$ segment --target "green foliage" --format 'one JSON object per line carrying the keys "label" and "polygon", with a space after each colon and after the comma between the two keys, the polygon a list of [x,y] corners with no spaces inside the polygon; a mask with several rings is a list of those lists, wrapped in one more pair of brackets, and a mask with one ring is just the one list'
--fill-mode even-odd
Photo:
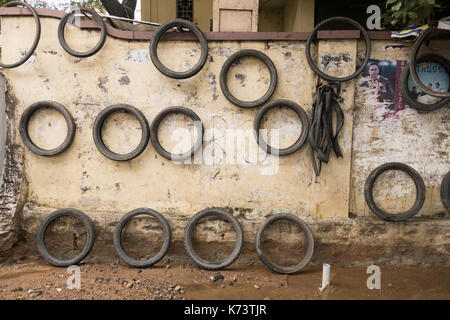
{"label": "green foliage", "polygon": [[386,10],[382,16],[384,25],[394,27],[403,27],[412,24],[429,24],[434,16],[437,12],[450,9],[450,5],[448,0],[386,0]]}

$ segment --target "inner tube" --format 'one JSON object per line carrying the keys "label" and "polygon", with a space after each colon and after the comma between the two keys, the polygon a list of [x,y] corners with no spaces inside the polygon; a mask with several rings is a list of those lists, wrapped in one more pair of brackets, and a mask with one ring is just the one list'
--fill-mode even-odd
{"label": "inner tube", "polygon": [[[417,100],[413,93],[409,91],[408,82],[409,82],[410,70],[409,66],[406,68],[404,68],[400,76],[399,82],[399,86],[401,91],[402,96],[411,107],[421,111],[434,111],[439,109],[445,106],[450,102],[450,98],[444,98],[434,103],[430,104],[423,103],[418,101]],[[443,66],[446,70],[450,77],[450,64],[448,60],[441,56],[434,54],[428,54],[421,57],[417,59],[417,64],[424,62],[431,61],[439,64]]]}
{"label": "inner tube", "polygon": [[32,56],[36,49],[40,39],[41,33],[41,27],[40,18],[38,14],[34,8],[30,5],[22,1],[12,1],[3,5],[3,7],[10,7],[18,5],[23,6],[27,8],[31,11],[35,21],[36,29],[35,36],[34,40],[30,49],[17,63],[7,64],[0,62],[0,67],[5,68],[14,68],[19,66],[23,64]]}
{"label": "inner tube", "polygon": [[[93,136],[94,142],[100,152],[106,157],[112,160],[117,161],[128,161],[136,158],[144,151],[147,146],[150,136],[148,123],[144,115],[141,111],[134,107],[129,105],[123,104],[116,104],[108,107],[100,112],[94,122],[93,129]],[[123,111],[128,112],[135,116],[139,122],[142,130],[142,134],[140,142],[138,146],[134,150],[127,154],[118,154],[108,149],[104,143],[102,137],[102,127],[106,119],[113,113],[119,111]]]}
{"label": "inner tube", "polygon": [[[232,264],[239,256],[243,246],[243,230],[238,220],[231,214],[221,209],[215,208],[207,209],[198,212],[189,222],[184,233],[184,245],[187,252],[192,259],[202,268],[208,270],[220,270]],[[195,227],[202,218],[213,216],[226,221],[230,223],[236,233],[236,243],[232,253],[228,257],[221,261],[208,261],[200,257],[194,250],[192,242],[192,237]]]}
{"label": "inner tube", "polygon": [[[309,129],[309,122],[308,117],[306,113],[299,105],[292,101],[286,100],[276,100],[267,104],[260,109],[257,114],[254,121],[254,131],[257,142],[260,147],[268,153],[270,154],[282,156],[290,155],[300,149],[306,141],[308,135]],[[260,134],[261,123],[265,115],[271,110],[277,107],[286,107],[294,111],[299,117],[301,121],[302,125],[302,130],[300,135],[296,142],[292,145],[286,148],[281,149],[277,149],[272,147],[265,142],[263,138]]]}
{"label": "inner tube", "polygon": [[[244,108],[250,108],[257,107],[265,103],[270,99],[274,92],[277,86],[278,78],[276,67],[272,61],[268,56],[261,52],[256,50],[246,49],[248,50],[242,50],[235,53],[228,58],[222,67],[220,75],[220,85],[223,93],[226,98],[232,103],[237,106]],[[267,67],[269,71],[270,75],[270,82],[269,87],[264,95],[260,98],[254,101],[244,101],[240,100],[233,96],[227,85],[227,77],[229,70],[233,64],[243,57],[253,57],[257,58],[263,62]]]}
{"label": "inner tube", "polygon": [[[369,61],[371,53],[371,42],[368,34],[364,27],[354,20],[349,18],[343,17],[333,17],[323,21],[316,26],[308,37],[306,45],[306,56],[308,63],[313,71],[322,78],[328,81],[335,82],[343,82],[348,81],[358,76],[366,67]],[[350,24],[359,29],[365,41],[366,48],[364,61],[360,67],[352,74],[348,76],[344,77],[335,77],[328,75],[320,70],[315,64],[312,58],[311,53],[311,44],[315,39],[320,28],[326,24],[331,22],[344,22]]]}
{"label": "inner tube", "polygon": [[[393,162],[384,164],[378,167],[371,172],[366,181],[364,191],[365,200],[370,209],[379,217],[384,220],[393,222],[404,221],[412,217],[418,213],[424,204],[425,198],[425,185],[419,173],[409,166],[402,163]],[[416,200],[413,206],[405,212],[397,214],[390,214],[379,207],[375,202],[373,196],[373,189],[376,179],[384,172],[390,170],[399,170],[404,172],[410,176],[414,182],[416,187]]]}
{"label": "inner tube", "polygon": [[[153,63],[158,70],[165,75],[171,78],[178,79],[184,79],[189,78],[197,74],[202,69],[206,62],[208,57],[208,44],[205,36],[201,30],[193,23],[189,21],[181,19],[174,19],[163,24],[155,31],[150,44],[150,56]],[[163,65],[158,56],[158,52],[157,48],[162,36],[170,29],[174,27],[189,29],[197,38],[199,40],[201,48],[201,55],[199,60],[194,67],[189,70],[181,72],[177,72],[170,69]]]}
{"label": "inner tube", "polygon": [[[67,267],[71,265],[76,265],[86,258],[94,245],[95,233],[93,222],[87,215],[80,211],[72,208],[58,210],[52,213],[44,219],[39,228],[37,235],[37,246],[38,250],[44,258],[46,260],[51,264],[58,267]],[[45,244],[45,234],[49,225],[56,219],[63,216],[67,216],[76,218],[82,222],[87,232],[87,237],[85,245],[80,254],[73,258],[68,260],[64,260],[53,257],[48,251]]]}
{"label": "inner tube", "polygon": [[[19,125],[19,132],[23,142],[26,147],[34,153],[41,156],[53,156],[61,153],[69,147],[73,141],[75,135],[76,127],[75,122],[72,116],[68,110],[62,105],[56,102],[52,101],[40,101],[42,102],[37,102],[32,105],[25,110],[21,117]],[[61,113],[64,117],[67,125],[67,134],[65,139],[63,143],[59,146],[51,150],[42,149],[35,144],[31,139],[28,132],[28,124],[30,119],[34,112],[39,109],[48,107],[56,110]]]}
{"label": "inner tube", "polygon": [[[79,8],[75,9],[68,13],[62,18],[58,27],[58,38],[61,45],[66,52],[73,56],[83,58],[89,57],[97,53],[103,46],[106,40],[107,32],[105,23],[98,13],[94,10],[87,8]],[[99,25],[101,31],[101,35],[99,40],[95,47],[87,51],[83,52],[79,52],[74,50],[70,48],[65,39],[64,30],[69,18],[73,15],[79,13],[79,12],[92,15]]]}
{"label": "inner tube", "polygon": [[[409,68],[410,70],[411,76],[416,85],[422,90],[426,93],[430,95],[435,97],[446,98],[450,98],[450,92],[439,92],[433,91],[423,84],[420,79],[417,73],[416,68],[417,62],[418,64],[417,58],[418,52],[421,46],[431,34],[437,30],[437,28],[429,28],[422,32],[417,40],[414,44],[411,55]],[[447,34],[447,39],[450,32],[449,30],[442,31]]]}
{"label": "inner tube", "polygon": [[[257,253],[261,261],[268,267],[278,273],[285,274],[290,274],[298,272],[306,266],[312,258],[314,250],[314,239],[311,231],[308,225],[302,220],[296,216],[291,214],[278,214],[271,217],[264,222],[262,226],[259,230],[257,234],[256,241],[256,245]],[[282,220],[290,221],[294,223],[302,230],[306,237],[307,242],[307,246],[305,254],[297,264],[290,266],[281,266],[269,260],[266,256],[263,249],[262,240],[263,234],[267,227],[276,222]]]}
{"label": "inner tube", "polygon": [[[203,138],[204,130],[202,122],[200,118],[196,113],[189,109],[184,107],[177,106],[175,107],[171,107],[164,110],[159,113],[152,122],[151,127],[150,125],[151,142],[154,148],[160,155],[169,160],[176,161],[183,161],[189,159],[195,155],[201,148],[203,143]],[[180,113],[185,115],[194,121],[194,125],[197,131],[197,139],[194,145],[191,150],[183,154],[175,154],[171,153],[164,149],[159,140],[158,135],[158,130],[159,126],[164,118],[171,114],[175,114]]]}
{"label": "inner tube", "polygon": [[[150,267],[160,261],[166,254],[169,248],[171,239],[171,230],[169,225],[166,219],[159,213],[154,210],[145,208],[141,208],[132,211],[123,216],[116,227],[114,231],[114,235],[113,240],[115,249],[120,258],[125,262],[133,267],[142,268]],[[157,219],[162,228],[163,232],[163,244],[160,250],[156,255],[145,260],[139,260],[131,258],[124,250],[122,244],[122,233],[123,229],[129,221],[139,215],[145,215],[153,217]]]}

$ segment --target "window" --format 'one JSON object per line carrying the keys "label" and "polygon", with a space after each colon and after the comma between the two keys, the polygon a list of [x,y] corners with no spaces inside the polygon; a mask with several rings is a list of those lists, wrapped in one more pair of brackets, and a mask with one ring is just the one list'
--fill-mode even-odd
{"label": "window", "polygon": [[184,19],[192,22],[193,20],[193,0],[177,0],[177,18]]}

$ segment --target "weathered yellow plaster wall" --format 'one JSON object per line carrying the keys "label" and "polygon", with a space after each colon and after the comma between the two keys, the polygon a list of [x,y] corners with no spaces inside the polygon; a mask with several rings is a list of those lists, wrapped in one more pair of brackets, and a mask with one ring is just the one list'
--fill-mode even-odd
{"label": "weathered yellow plaster wall", "polygon": [[[445,109],[422,117],[411,115],[421,123],[425,132],[434,132],[438,125],[445,136],[439,143],[430,133],[417,135],[417,130],[404,130],[404,137],[425,148],[424,152],[408,149],[411,142],[398,146],[405,158],[393,157],[390,149],[382,156],[371,152],[381,138],[390,146],[396,143],[390,134],[376,138],[378,130],[392,131],[392,127],[381,130],[368,113],[361,112],[364,107],[355,97],[355,81],[344,84],[342,95],[346,122],[339,139],[345,156],[339,159],[332,155],[330,163],[323,166],[321,177],[315,178],[307,145],[293,155],[278,159],[266,155],[257,146],[252,131],[256,109],[242,109],[229,103],[220,91],[219,78],[222,65],[231,54],[242,49],[255,49],[266,53],[275,63],[279,76],[278,87],[272,99],[289,99],[299,104],[310,114],[316,80],[305,58],[305,42],[209,42],[209,60],[202,71],[191,79],[173,80],[159,73],[150,60],[147,42],[124,41],[108,37],[103,49],[93,57],[80,59],[68,55],[59,45],[56,32],[59,20],[42,17],[42,38],[35,54],[24,66],[3,71],[8,82],[10,95],[15,98],[15,120],[17,124],[25,109],[34,102],[42,100],[55,100],[68,108],[76,120],[77,132],[72,146],[63,154],[49,158],[37,156],[25,148],[24,174],[28,184],[27,203],[23,212],[22,228],[32,234],[44,216],[56,209],[73,207],[85,212],[107,231],[112,231],[119,218],[127,212],[140,207],[153,208],[166,216],[175,230],[174,237],[180,239],[187,220],[200,210],[209,207],[226,207],[236,214],[253,240],[255,226],[270,214],[281,212],[293,213],[309,221],[348,218],[349,211],[358,215],[371,215],[364,208],[361,185],[375,165],[389,161],[407,161],[412,152],[417,162],[434,169],[430,172],[443,174],[448,163],[448,122]],[[203,164],[175,164],[159,156],[150,144],[142,155],[133,161],[118,163],[105,158],[96,148],[92,136],[92,124],[99,112],[107,106],[119,103],[131,104],[143,112],[150,123],[158,112],[170,106],[184,106],[199,114],[207,131],[202,152]],[[257,61],[249,58],[231,69],[228,83],[238,97],[250,99],[265,91],[267,84],[267,70]],[[348,74],[355,69],[357,50],[361,56],[361,46],[352,40],[340,41],[324,41],[319,44],[319,65],[330,73]],[[126,115],[116,116],[105,126],[104,137],[113,149],[125,152],[139,139],[139,129],[133,119]],[[56,144],[64,130],[62,119],[55,114],[44,111],[36,116],[29,128],[38,143]],[[194,64],[199,53],[195,43],[178,41],[162,43],[160,49],[169,65],[177,69],[185,69]],[[2,18],[5,43],[2,59],[12,59],[32,36],[33,32],[21,33],[21,37],[14,36],[16,27],[33,26],[31,18]],[[270,127],[281,129],[281,144],[295,140],[299,127],[298,120],[288,112],[281,110],[271,114]],[[236,145],[247,144],[247,150],[259,150],[257,162],[220,141],[227,130],[243,130],[248,136]],[[165,122],[162,129],[163,144],[176,145],[170,138],[176,127],[189,128],[190,122],[181,117],[173,117]],[[99,36],[96,31],[75,32],[71,30],[67,37],[73,42],[77,40],[88,43]],[[380,58],[384,55],[406,57],[408,50],[381,52],[382,43],[375,42],[373,56]],[[439,199],[428,197],[424,209],[443,210]],[[427,148],[428,136],[445,150],[446,154],[433,156],[436,145]],[[339,57],[341,64],[327,63],[327,57]],[[15,127],[15,143],[23,145]],[[235,159],[233,165],[222,162],[231,157]],[[432,180],[424,178],[426,184]]]}

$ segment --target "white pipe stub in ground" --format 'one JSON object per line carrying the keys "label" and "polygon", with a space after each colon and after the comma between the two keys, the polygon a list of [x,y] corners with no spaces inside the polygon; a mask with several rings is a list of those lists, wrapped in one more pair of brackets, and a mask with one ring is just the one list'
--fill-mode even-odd
{"label": "white pipe stub in ground", "polygon": [[330,282],[330,271],[331,267],[330,264],[325,264],[324,262],[323,267],[322,285],[321,289],[320,287],[319,289],[321,293],[327,286],[329,286]]}

